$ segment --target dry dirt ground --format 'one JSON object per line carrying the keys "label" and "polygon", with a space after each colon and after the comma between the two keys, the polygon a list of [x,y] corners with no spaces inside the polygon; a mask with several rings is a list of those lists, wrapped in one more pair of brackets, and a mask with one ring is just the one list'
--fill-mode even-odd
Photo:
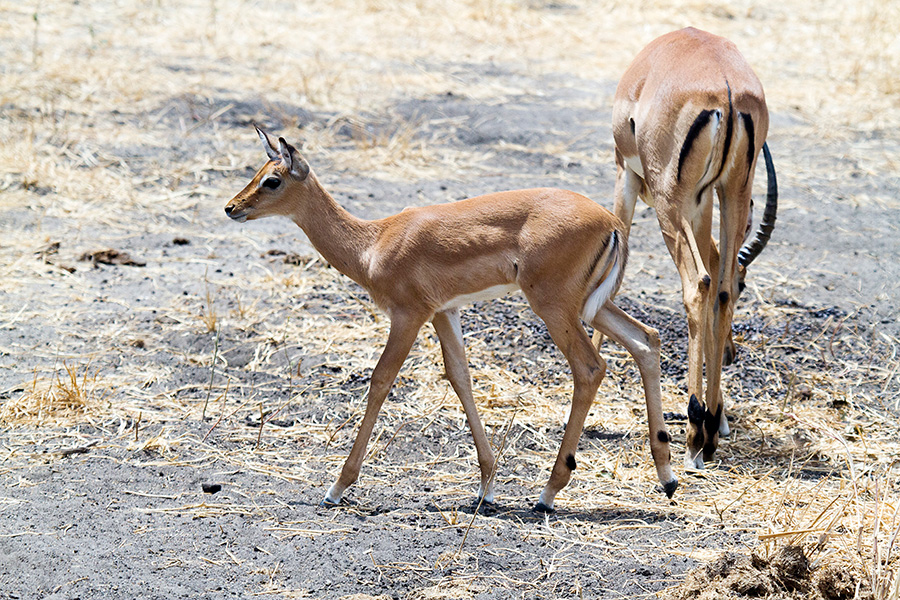
{"label": "dry dirt ground", "polygon": [[[434,2],[52,1],[0,6],[0,598],[611,598],[668,597],[895,598],[900,396],[898,214],[900,207],[900,7],[886,0],[818,2],[815,14],[800,0],[755,3],[442,0]],[[617,79],[637,51],[657,35],[690,24],[728,36],[740,46],[766,86],[772,117],[769,138],[782,191],[778,224],[770,246],[753,266],[734,324],[740,357],[724,376],[733,433],[704,475],[678,473],[682,486],[669,502],[655,483],[637,371],[624,351],[606,342],[609,369],[581,442],[577,472],[549,518],[530,512],[558,448],[571,380],[567,366],[520,295],[465,309],[463,318],[479,406],[498,454],[496,507],[473,510],[478,470],[461,409],[442,373],[435,334],[424,329],[381,415],[360,480],[337,510],[317,506],[347,453],[364,406],[365,384],[387,334],[387,324],[362,291],[319,259],[289,221],[229,222],[221,208],[265,159],[250,123],[260,123],[299,144],[321,179],[345,207],[364,218],[382,217],[410,205],[445,202],[500,189],[536,186],[570,187],[611,208],[614,173],[609,107]],[[662,332],[665,415],[679,455],[684,441],[685,326],[678,282],[650,209],[639,208],[632,232],[632,256],[619,304]]]}

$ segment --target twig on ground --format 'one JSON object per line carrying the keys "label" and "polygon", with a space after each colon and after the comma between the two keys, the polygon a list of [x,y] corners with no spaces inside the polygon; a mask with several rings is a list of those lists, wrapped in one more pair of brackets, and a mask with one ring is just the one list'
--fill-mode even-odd
{"label": "twig on ground", "polygon": [[201,420],[205,422],[205,415],[211,393],[214,378],[215,368],[219,346],[219,329],[216,328],[214,343],[214,353],[210,371],[210,380],[208,385],[207,392],[202,411]]}
{"label": "twig on ground", "polygon": [[88,452],[90,448],[98,444],[101,440],[93,440],[80,446],[62,449],[54,452],[62,457],[70,456],[76,454],[83,454]]}
{"label": "twig on ground", "polygon": [[[518,406],[508,421],[507,426],[501,439],[501,443],[494,460],[488,482],[489,487],[494,480],[497,466],[506,446],[506,441],[512,427],[515,418],[518,413],[519,409]],[[473,515],[464,533],[463,538],[454,556],[459,556],[467,540],[470,531],[479,513],[479,511],[484,502],[484,495],[482,494],[478,501],[473,512]]]}

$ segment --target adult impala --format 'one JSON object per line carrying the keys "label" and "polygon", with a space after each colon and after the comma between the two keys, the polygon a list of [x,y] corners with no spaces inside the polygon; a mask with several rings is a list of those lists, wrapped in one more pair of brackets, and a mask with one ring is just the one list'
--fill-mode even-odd
{"label": "adult impala", "polygon": [[[680,274],[689,330],[688,369],[689,417],[685,461],[687,468],[699,468],[715,454],[719,435],[729,434],[720,390],[722,363],[730,364],[735,354],[731,333],[734,304],[742,289],[745,269],[766,245],[775,222],[777,195],[774,169],[766,143],[768,115],[763,89],[752,69],[730,41],[691,27],[658,37],[639,53],[622,78],[614,96],[613,121],[617,169],[615,212],[629,232],[638,195],[654,207],[667,246]],[[750,229],[751,193],[755,167],[760,148],[764,153],[769,187],[765,212],[756,238],[741,251],[740,246]],[[718,246],[712,236],[713,189],[718,196],[720,215]],[[706,368],[705,406],[702,402],[704,363]]]}
{"label": "adult impala", "polygon": [[421,327],[430,320],[438,334],[448,379],[461,401],[474,439],[481,475],[479,498],[492,503],[494,457],[475,406],[463,341],[458,307],[471,301],[497,297],[520,288],[536,313],[544,320],[552,338],[567,359],[575,379],[571,413],[552,472],[535,510],[552,512],[555,496],[568,482],[575,467],[575,453],[586,416],[605,372],[605,364],[582,328],[581,318],[624,346],[638,363],[644,387],[650,431],[651,450],[660,482],[670,498],[678,485],[670,466],[669,438],[662,417],[658,337],[656,331],[631,318],[608,300],[620,284],[628,254],[621,221],[586,197],[562,190],[540,189],[496,193],[447,204],[408,209],[394,216],[374,221],[360,220],[343,209],[321,185],[305,159],[282,138],[276,140],[257,128],[269,160],[225,208],[226,215],[240,222],[279,214],[291,218],[306,234],[313,245],[330,264],[368,290],[373,300],[391,319],[387,343],[371,377],[366,409],[355,442],[337,480],[326,493],[323,505],[338,505],[346,488],[357,479],[378,412]]}

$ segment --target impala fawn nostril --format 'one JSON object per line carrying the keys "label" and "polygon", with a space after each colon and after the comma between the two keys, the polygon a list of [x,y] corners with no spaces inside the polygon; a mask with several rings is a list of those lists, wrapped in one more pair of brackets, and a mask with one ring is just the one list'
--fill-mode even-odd
{"label": "impala fawn nostril", "polygon": [[232,205],[227,205],[224,210],[226,214],[226,215],[230,216],[234,208]]}

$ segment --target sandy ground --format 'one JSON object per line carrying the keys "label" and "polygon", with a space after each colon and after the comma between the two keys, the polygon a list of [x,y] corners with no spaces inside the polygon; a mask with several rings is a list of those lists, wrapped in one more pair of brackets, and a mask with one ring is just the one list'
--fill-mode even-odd
{"label": "sandy ground", "polygon": [[[841,563],[868,588],[893,579],[893,555],[872,545],[895,532],[900,292],[898,133],[896,9],[885,3],[827,4],[819,15],[799,18],[788,3],[723,8],[701,3],[653,4],[640,9],[577,3],[444,2],[430,7],[346,2],[327,7],[245,2],[158,2],[0,7],[0,314],[0,598],[337,598],[358,594],[399,598],[669,597],[688,571],[728,551],[769,555],[789,542],[804,545],[814,566]],[[766,86],[772,115],[769,139],[779,177],[781,206],[773,242],[753,266],[734,324],[740,357],[725,373],[734,436],[723,442],[718,463],[703,476],[678,473],[683,487],[667,502],[654,477],[636,368],[621,348],[605,345],[610,367],[580,446],[578,470],[550,518],[529,511],[545,481],[559,442],[571,380],[566,364],[520,295],[466,309],[463,317],[479,405],[498,454],[498,505],[475,514],[477,467],[462,413],[442,373],[436,337],[424,329],[384,409],[361,478],[338,510],[317,506],[351,445],[370,371],[386,338],[387,323],[360,289],[317,259],[300,231],[288,221],[230,222],[221,209],[265,159],[250,123],[257,122],[299,144],[321,179],[344,207],[365,218],[503,189],[546,185],[574,189],[611,208],[614,170],[609,107],[617,76],[638,49],[658,34],[690,23],[728,35],[744,50]],[[685,326],[675,270],[662,243],[652,210],[639,206],[632,231],[632,256],[619,304],[662,332],[666,418],[679,455],[684,439]],[[812,598],[821,592],[811,582],[796,593]]]}

